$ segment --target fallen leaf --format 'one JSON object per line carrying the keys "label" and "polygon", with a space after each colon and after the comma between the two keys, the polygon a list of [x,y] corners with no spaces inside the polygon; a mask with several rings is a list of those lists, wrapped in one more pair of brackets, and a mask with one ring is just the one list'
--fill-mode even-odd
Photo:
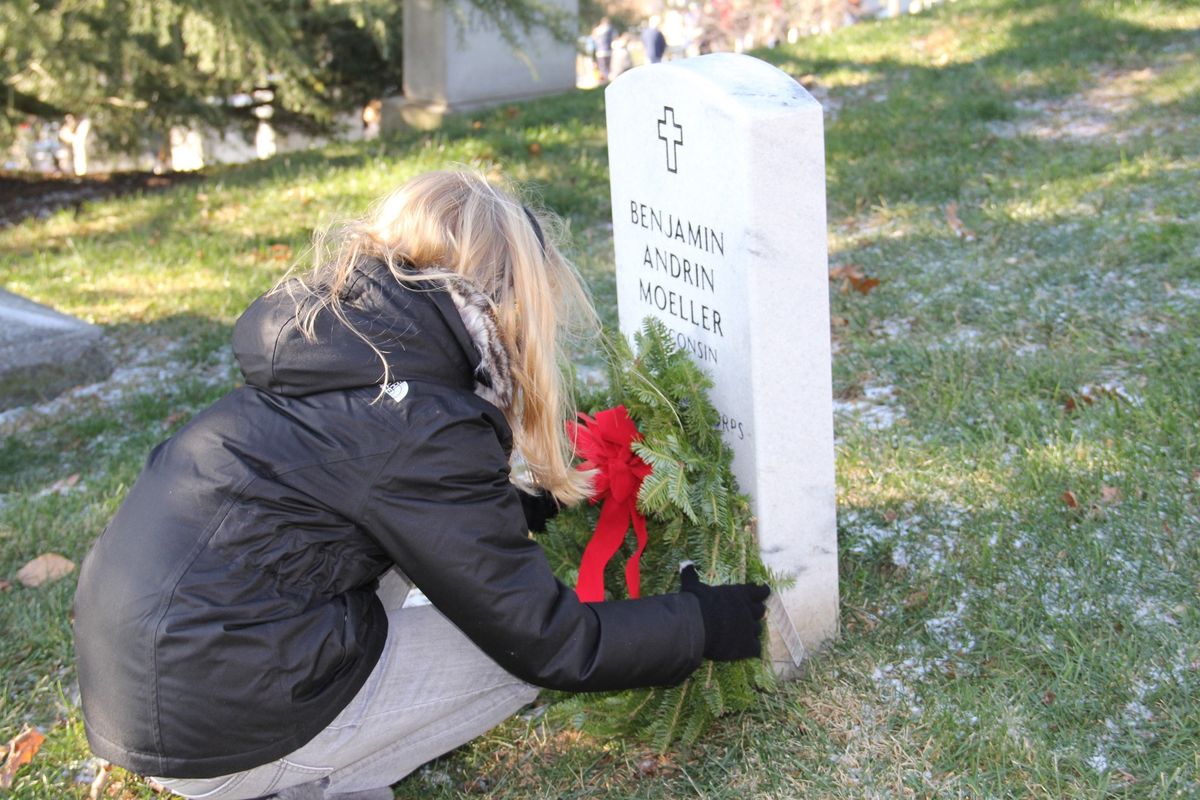
{"label": "fallen leaf", "polygon": [[292,253],[292,249],[289,245],[282,243],[271,244],[269,249],[272,258],[278,261],[285,261],[291,258]]}
{"label": "fallen leaf", "polygon": [[860,267],[854,264],[835,265],[829,269],[829,275],[832,280],[846,279],[852,276],[863,277]]}
{"label": "fallen leaf", "polygon": [[33,728],[27,728],[8,744],[8,757],[0,771],[0,788],[10,789],[19,768],[31,762],[45,740],[45,736]]}
{"label": "fallen leaf", "polygon": [[842,281],[839,290],[843,294],[853,289],[863,294],[867,294],[880,283],[879,279],[867,276],[857,264],[844,264],[833,267],[828,271],[831,281]]}
{"label": "fallen leaf", "polygon": [[842,327],[847,326],[849,322],[848,318],[841,316],[835,315],[831,317],[831,327]]}
{"label": "fallen leaf", "polygon": [[1073,491],[1067,489],[1061,496],[1061,500],[1070,508],[1075,509],[1079,507],[1079,502]]}
{"label": "fallen leaf", "polygon": [[16,577],[25,587],[36,588],[46,583],[55,581],[72,572],[75,568],[75,563],[57,553],[48,553],[39,556],[28,562],[17,572]]}
{"label": "fallen leaf", "polygon": [[863,294],[869,294],[869,292],[880,284],[880,279],[866,277],[861,278],[850,277],[848,280],[854,289]]}
{"label": "fallen leaf", "polygon": [[658,772],[659,766],[658,759],[651,756],[648,756],[639,760],[637,766],[638,772],[644,776],[651,776]]}
{"label": "fallen leaf", "polygon": [[66,492],[77,484],[81,477],[79,473],[75,473],[67,477],[57,481],[46,490],[47,493],[57,493],[62,494]]}
{"label": "fallen leaf", "polygon": [[187,418],[187,412],[179,411],[171,414],[165,419],[163,424],[165,428],[170,428]]}
{"label": "fallen leaf", "polygon": [[471,122],[472,128],[476,130],[482,129],[484,126],[482,121],[476,120]]}
{"label": "fallen leaf", "polygon": [[542,147],[540,143],[535,141],[536,142],[531,142],[528,146],[528,151],[531,156],[537,157],[541,155],[542,151]]}
{"label": "fallen leaf", "polygon": [[945,214],[948,225],[957,236],[967,241],[974,241],[976,235],[962,223],[957,214],[957,202],[953,201],[947,205]]}
{"label": "fallen leaf", "polygon": [[112,764],[105,761],[99,769],[95,778],[89,787],[88,800],[97,800],[104,796],[104,791],[109,781],[112,771]]}
{"label": "fallen leaf", "polygon": [[1137,782],[1137,778],[1131,774],[1121,769],[1118,768],[1114,770],[1114,777],[1119,781],[1127,785],[1131,785]]}
{"label": "fallen leaf", "polygon": [[883,516],[886,522],[892,523],[896,522],[899,516],[897,512],[890,509],[884,512]]}
{"label": "fallen leaf", "polygon": [[1100,505],[1117,505],[1122,499],[1122,495],[1119,487],[1105,486],[1101,487]]}
{"label": "fallen leaf", "polygon": [[912,609],[922,607],[928,602],[929,596],[928,590],[924,589],[918,589],[907,596],[903,602],[905,609]]}
{"label": "fallen leaf", "polygon": [[1062,401],[1065,411],[1069,413],[1074,412],[1077,408],[1077,404],[1074,398],[1070,395],[1065,395]]}
{"label": "fallen leaf", "polygon": [[871,613],[863,609],[849,608],[849,612],[853,615],[853,619],[849,620],[849,625],[854,629],[865,630],[867,633],[872,631],[878,626],[880,621],[877,615]]}
{"label": "fallen leaf", "polygon": [[1052,690],[1046,690],[1042,696],[1041,701],[1044,706],[1050,706],[1056,701],[1056,693]]}

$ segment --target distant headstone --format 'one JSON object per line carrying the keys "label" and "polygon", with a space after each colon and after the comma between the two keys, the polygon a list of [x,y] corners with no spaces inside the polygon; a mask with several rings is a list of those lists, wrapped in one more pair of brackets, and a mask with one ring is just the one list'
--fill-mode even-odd
{"label": "distant headstone", "polygon": [[[432,0],[411,0],[403,5],[403,53],[404,97],[384,100],[382,126],[386,131],[401,125],[424,128],[436,126],[445,114],[568,91],[576,86],[576,52],[574,42],[557,41],[546,28],[523,33],[514,22],[517,48],[505,40],[497,23],[474,5]],[[547,5],[563,10],[574,18],[578,12],[578,0],[549,0]]]}
{"label": "distant headstone", "polygon": [[788,673],[805,653],[836,634],[838,610],[833,428],[822,109],[800,84],[780,70],[747,55],[717,54],[632,69],[606,89],[607,125],[620,329],[631,336],[647,315],[661,318],[675,339],[714,379],[713,397],[741,486],[752,499],[762,555],[769,568],[795,581],[772,616],[772,657],[780,673]]}
{"label": "distant headstone", "polygon": [[100,381],[110,374],[112,367],[101,342],[101,332],[97,327],[6,291],[0,289],[0,410],[48,399],[73,386]]}

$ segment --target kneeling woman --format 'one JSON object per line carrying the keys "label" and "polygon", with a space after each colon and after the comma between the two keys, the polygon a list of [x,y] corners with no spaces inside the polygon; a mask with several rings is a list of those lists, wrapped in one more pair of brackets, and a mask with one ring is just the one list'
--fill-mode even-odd
{"label": "kneeling woman", "polygon": [[[151,452],[143,472],[82,567],[76,603],[76,644],[87,737],[97,755],[159,781],[182,796],[212,798],[392,796],[386,788],[428,760],[481,734],[535,698],[537,686],[583,691],[675,684],[707,658],[745,657],[757,651],[765,587],[687,585],[685,592],[636,600],[584,604],[553,575],[538,545],[527,535],[562,503],[576,503],[588,494],[587,476],[573,469],[562,420],[571,417],[560,375],[559,333],[571,313],[593,315],[576,275],[526,207],[475,174],[445,171],[418,177],[387,198],[369,218],[348,228],[307,276],[288,279],[252,304],[235,326],[234,345],[244,382]],[[509,479],[514,451],[528,466],[532,492],[521,491]],[[403,606],[409,580],[433,605]]]}

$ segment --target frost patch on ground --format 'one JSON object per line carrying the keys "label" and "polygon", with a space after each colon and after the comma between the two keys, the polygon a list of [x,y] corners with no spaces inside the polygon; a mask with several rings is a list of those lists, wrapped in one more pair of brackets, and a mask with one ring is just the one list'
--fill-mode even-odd
{"label": "frost patch on ground", "polygon": [[881,430],[889,428],[905,416],[903,409],[893,404],[896,393],[895,386],[869,386],[864,386],[861,398],[850,400],[834,398],[833,405],[835,416],[850,420],[871,430]]}
{"label": "frost patch on ground", "polygon": [[851,541],[847,549],[853,553],[866,553],[872,546],[883,545],[890,547],[892,563],[896,566],[923,575],[938,574],[948,561],[960,536],[965,509],[953,506],[940,508],[935,518],[928,520],[921,514],[908,514],[886,523],[860,522],[860,512],[852,510],[839,513],[839,524],[847,531]]}
{"label": "frost patch on ground", "polygon": [[168,391],[172,384],[185,380],[199,380],[212,387],[228,381],[234,362],[232,352],[226,348],[217,352],[217,362],[198,370],[189,362],[179,357],[181,344],[169,344],[164,346],[144,345],[118,352],[113,358],[119,365],[105,381],[73,388],[46,402],[9,409],[0,413],[0,433],[11,434],[46,418],[58,419],[97,404],[104,406],[113,405],[140,394]]}
{"label": "frost patch on ground", "polygon": [[1030,586],[1041,585],[1039,601],[1048,618],[1067,623],[1088,618],[1104,619],[1125,618],[1141,629],[1155,631],[1178,628],[1180,610],[1175,601],[1154,591],[1156,586],[1170,583],[1169,569],[1176,559],[1159,537],[1150,536],[1144,541],[1131,540],[1127,530],[1098,528],[1091,536],[1103,547],[1106,555],[1102,572],[1089,563],[1079,567],[1058,563],[1051,567],[1033,567],[1033,560],[1016,566],[1013,580]]}
{"label": "frost patch on ground", "polygon": [[977,329],[966,327],[960,327],[950,332],[930,346],[930,350],[938,350],[978,344],[984,338],[982,333]]}
{"label": "frost patch on ground", "polygon": [[1180,673],[1184,668],[1182,660],[1177,658],[1170,671],[1153,665],[1142,675],[1134,676],[1129,685],[1129,698],[1118,714],[1104,719],[1102,732],[1097,736],[1091,754],[1086,761],[1091,768],[1098,772],[1113,770],[1125,773],[1125,764],[1114,752],[1119,751],[1125,753],[1144,753],[1150,748],[1157,735],[1147,728],[1157,719],[1150,705],[1152,695],[1173,683],[1177,683],[1180,689],[1187,690],[1184,679]]}
{"label": "frost patch on ground", "polygon": [[876,322],[871,325],[871,332],[880,337],[891,340],[907,337],[911,335],[914,319],[910,317],[899,319],[887,319]]}
{"label": "frost patch on ground", "polygon": [[[1099,74],[1096,87],[1061,99],[1045,100],[1019,100],[1014,104],[1027,118],[1018,120],[989,123],[989,129],[996,136],[1007,138],[1022,136],[1048,140],[1085,141],[1106,138],[1121,143],[1140,135],[1166,133],[1168,129],[1165,123],[1153,128],[1146,126],[1122,126],[1123,118],[1137,109],[1136,97],[1145,94],[1145,87],[1155,80],[1161,70],[1148,67],[1135,70],[1114,70]],[[1170,130],[1181,129],[1184,121],[1173,123]]]}

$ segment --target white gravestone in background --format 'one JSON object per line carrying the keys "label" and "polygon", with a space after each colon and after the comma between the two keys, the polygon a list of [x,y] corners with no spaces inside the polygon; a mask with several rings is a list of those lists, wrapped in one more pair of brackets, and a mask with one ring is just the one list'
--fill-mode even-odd
{"label": "white gravestone in background", "polygon": [[[403,10],[403,56],[404,98],[390,98],[384,102],[383,127],[389,129],[396,126],[396,117],[415,127],[432,127],[447,113],[573,90],[576,84],[576,52],[574,42],[557,41],[546,28],[523,31],[514,21],[517,49],[505,40],[495,20],[468,3],[456,4],[442,0],[407,0]],[[549,0],[549,5],[567,13],[572,21],[577,17],[578,0]]]}
{"label": "white gravestone in background", "polygon": [[781,674],[837,631],[838,604],[833,431],[822,108],[798,83],[777,68],[746,55],[716,54],[633,69],[605,90],[619,315],[622,332],[631,337],[648,314],[664,321],[675,341],[714,377],[713,399],[742,490],[752,498],[763,561],[776,573],[795,580],[771,612],[771,656]]}

